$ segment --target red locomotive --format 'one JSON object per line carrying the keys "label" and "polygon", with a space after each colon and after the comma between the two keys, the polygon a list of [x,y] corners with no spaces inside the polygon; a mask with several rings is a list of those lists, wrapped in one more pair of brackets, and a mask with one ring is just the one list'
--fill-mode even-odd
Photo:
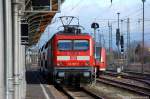
{"label": "red locomotive", "polygon": [[97,62],[95,61],[94,52],[94,41],[90,35],[81,33],[81,31],[78,26],[74,25],[64,25],[64,31],[61,31],[55,34],[44,46],[40,52],[41,58],[41,69],[50,80],[57,82],[62,82],[67,81],[71,82],[88,83],[93,81],[93,78],[95,73],[94,69],[98,67],[98,71],[100,70],[104,70],[106,66],[105,51],[105,50],[103,47],[99,52],[101,53],[98,53],[104,57],[102,58],[101,56],[101,61]]}

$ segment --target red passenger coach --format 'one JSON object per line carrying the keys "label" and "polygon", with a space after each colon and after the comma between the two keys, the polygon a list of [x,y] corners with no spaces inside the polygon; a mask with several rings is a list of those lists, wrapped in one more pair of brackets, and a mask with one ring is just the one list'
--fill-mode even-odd
{"label": "red passenger coach", "polygon": [[105,71],[106,69],[107,62],[106,59],[106,49],[105,48],[101,48],[101,53],[100,51],[101,55],[100,53],[101,57],[100,62],[100,66],[99,70],[101,71]]}
{"label": "red passenger coach", "polygon": [[97,59],[96,57],[95,62],[96,63],[95,66],[97,69],[98,75],[97,75],[98,77],[99,73],[106,70],[107,61],[106,60],[106,49],[102,47],[96,47],[96,53],[97,51],[96,55]]}

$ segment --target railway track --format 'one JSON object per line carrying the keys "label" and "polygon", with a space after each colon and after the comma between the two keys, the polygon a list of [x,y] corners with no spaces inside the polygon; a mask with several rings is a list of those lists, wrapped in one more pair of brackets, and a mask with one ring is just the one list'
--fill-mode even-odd
{"label": "railway track", "polygon": [[97,83],[98,82],[106,84],[111,85],[115,87],[117,87],[131,91],[137,93],[141,95],[150,97],[150,88],[146,87],[138,86],[136,85],[123,82],[112,79],[102,76],[101,75],[99,79],[97,79]]}
{"label": "railway track", "polygon": [[126,79],[129,79],[141,82],[146,84],[150,86],[150,78],[146,76],[145,78],[145,76],[133,75],[125,73],[121,73],[111,72],[106,71],[108,72],[104,72],[103,74],[113,76],[115,77],[120,76]]}
{"label": "railway track", "polygon": [[98,96],[91,92],[87,90],[82,87],[79,87],[75,88],[77,87],[65,86],[58,86],[57,84],[56,88],[60,91],[64,93],[69,99],[104,99],[102,97]]}
{"label": "railway track", "polygon": [[[55,84],[53,89],[58,90],[57,93],[58,95],[58,92],[62,94],[64,94],[62,95],[69,98],[68,99],[102,99],[104,99],[102,97],[95,94],[87,90],[82,87],[68,86],[64,85],[60,85],[56,83]],[[48,82],[46,80],[42,78],[40,74],[37,75],[39,76],[41,81],[44,83]],[[48,85],[49,87],[51,86],[49,85]],[[61,98],[61,97],[58,98],[62,99]],[[56,99],[59,97],[57,96],[57,98]],[[67,99],[68,98],[65,98],[66,99]]]}
{"label": "railway track", "polygon": [[130,71],[125,71],[126,73],[130,73],[131,74],[144,76],[146,77],[147,75],[147,77],[150,76],[150,74],[148,73],[143,73]]}
{"label": "railway track", "polygon": [[143,79],[148,80],[150,81],[150,74],[148,74],[144,73],[144,74],[136,72],[126,71],[125,73],[129,74],[129,75]]}

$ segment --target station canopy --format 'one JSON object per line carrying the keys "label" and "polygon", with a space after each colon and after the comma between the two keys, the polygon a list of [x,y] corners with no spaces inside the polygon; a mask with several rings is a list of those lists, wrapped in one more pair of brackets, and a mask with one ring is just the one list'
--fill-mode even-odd
{"label": "station canopy", "polygon": [[56,13],[60,12],[60,5],[66,0],[25,0],[24,15],[22,19],[23,19],[24,21],[25,19],[28,24],[28,46],[33,45],[37,43],[41,35],[44,31],[47,26],[52,20],[52,19],[55,15]]}

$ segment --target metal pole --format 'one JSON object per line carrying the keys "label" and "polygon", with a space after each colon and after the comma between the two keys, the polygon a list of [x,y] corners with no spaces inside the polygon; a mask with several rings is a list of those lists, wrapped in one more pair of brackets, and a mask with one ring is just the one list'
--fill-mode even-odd
{"label": "metal pole", "polygon": [[110,46],[111,52],[110,50],[111,54],[111,64],[114,59],[112,49],[113,49],[112,46],[112,24],[111,22],[110,29]]}
{"label": "metal pole", "polygon": [[0,50],[0,99],[4,99],[4,29],[3,24],[4,26],[3,17],[4,17],[3,8],[4,7],[3,2],[5,0],[0,0],[0,13],[1,11],[0,16],[0,47],[1,45]]}
{"label": "metal pole", "polygon": [[110,48],[112,48],[112,24],[111,22],[110,29]]}
{"label": "metal pole", "polygon": [[[22,79],[21,75],[22,77],[21,72],[22,65],[21,62],[22,62],[21,57],[22,59],[21,52],[21,18],[22,17],[18,16],[18,54],[19,60],[18,58],[19,63],[18,70],[18,95],[19,93],[18,98],[21,99],[21,88],[22,86],[21,85]],[[19,15],[19,12],[18,13]]]}
{"label": "metal pole", "polygon": [[96,58],[96,29],[94,29],[94,34],[95,46],[95,60]]}
{"label": "metal pole", "polygon": [[[58,0],[58,12],[60,12],[60,10],[61,0]],[[51,0],[51,1],[52,1],[53,0]]]}
{"label": "metal pole", "polygon": [[120,33],[122,37],[123,34],[123,20],[121,18],[121,32]]}
{"label": "metal pole", "polygon": [[110,31],[111,27],[109,22],[108,20],[108,24],[109,34],[109,55],[110,53],[110,49],[111,37],[111,29]]}
{"label": "metal pole", "polygon": [[110,62],[111,64],[113,60],[112,51],[112,22],[110,25]]}
{"label": "metal pole", "polygon": [[98,45],[101,46],[100,41],[100,33],[99,35],[100,31],[98,28],[98,39],[99,37],[98,41]]}
{"label": "metal pole", "polygon": [[[120,54],[119,53],[120,53],[119,48],[119,43],[117,47],[118,47],[118,59],[120,58]],[[120,13],[116,13],[118,14],[118,30],[120,28],[119,25],[119,17]],[[118,63],[118,65],[119,65],[119,64]]]}
{"label": "metal pole", "polygon": [[142,71],[141,69],[142,74],[144,71],[143,72],[144,59],[144,6],[145,0],[142,0],[143,4],[143,25],[142,32],[143,30],[142,37],[142,69],[141,67]]}
{"label": "metal pole", "polygon": [[98,32],[99,42],[100,46],[102,46],[101,43],[101,34],[99,29]]}
{"label": "metal pole", "polygon": [[105,40],[103,32],[103,30],[101,35],[103,39],[103,43],[102,41],[103,44],[103,47],[105,47]]}
{"label": "metal pole", "polygon": [[11,49],[12,49],[12,16],[11,12],[12,14],[11,10],[12,12],[11,7],[11,0],[5,0],[4,3],[5,7],[4,10],[4,15],[5,15],[4,19],[5,23],[4,21],[5,25],[4,23],[5,30],[4,28],[5,35],[4,33],[5,37],[5,43],[6,41],[5,46],[5,63],[6,61],[5,65],[6,64],[5,68],[6,78],[5,77],[6,83],[6,99],[12,99],[13,97],[13,76],[12,72],[13,74],[13,70],[12,66],[13,68],[13,63],[12,59],[13,59],[12,53],[13,53]]}
{"label": "metal pole", "polygon": [[22,53],[23,53],[22,58],[23,56],[23,75],[24,73],[23,78],[23,97],[26,97],[26,81],[25,77],[26,67],[26,46],[23,46]]}
{"label": "metal pole", "polygon": [[19,80],[19,75],[18,70],[19,64],[18,59],[19,61],[18,53],[19,55],[18,51],[19,52],[18,48],[19,50],[19,46],[18,43],[19,45],[18,41],[19,43],[18,36],[18,32],[19,34],[18,27],[18,7],[17,0],[13,0],[13,25],[14,23],[13,28],[13,37],[14,35],[13,39],[14,49],[13,47],[14,54],[13,52],[14,59],[13,57],[14,61],[13,59],[14,63],[14,72],[13,70],[14,74],[14,99],[20,99],[18,98],[19,94],[18,90],[19,88],[18,89],[19,86],[18,82]]}
{"label": "metal pole", "polygon": [[[120,36],[123,36],[123,20],[121,20],[121,27]],[[123,57],[123,52],[121,52],[121,60]]]}
{"label": "metal pole", "polygon": [[130,59],[130,19],[128,17],[127,22],[127,66],[128,66]]}
{"label": "metal pole", "polygon": [[[117,70],[119,66],[119,64],[120,52],[119,48],[119,44],[117,45],[118,51],[118,63]],[[119,28],[119,17],[120,13],[116,13],[118,14],[118,30]],[[117,71],[118,73],[118,70]]]}
{"label": "metal pole", "polygon": [[[135,57],[136,59],[135,54],[135,52],[133,53],[134,57],[134,64],[135,62]],[[134,39],[134,41],[134,46],[136,43]],[[133,52],[135,49],[134,47],[134,49]]]}
{"label": "metal pole", "polygon": [[[124,52],[121,51],[121,56],[120,54],[121,58],[120,56],[122,62],[121,65],[121,71],[125,70],[124,69]],[[123,20],[121,20],[121,30],[120,35],[123,36]],[[121,42],[120,40],[120,44],[121,46]]]}
{"label": "metal pole", "polygon": [[20,56],[21,60],[20,68],[21,66],[20,71],[20,83],[21,81],[20,87],[21,85],[20,90],[20,99],[24,99],[25,97],[25,92],[26,94],[25,89],[25,82],[24,84],[25,80],[25,68],[24,70],[25,66],[24,62],[25,60],[25,55],[24,57],[25,53],[24,55],[25,51],[24,49],[25,49],[24,45],[21,45],[20,53],[21,53],[20,55],[21,57]]}
{"label": "metal pole", "polygon": [[119,28],[119,17],[120,13],[116,13],[118,14],[118,30]]}
{"label": "metal pole", "polygon": [[[96,29],[94,29],[94,34],[95,46],[95,65],[96,63]],[[97,68],[95,66],[95,79],[94,84],[96,84],[96,76]]]}

